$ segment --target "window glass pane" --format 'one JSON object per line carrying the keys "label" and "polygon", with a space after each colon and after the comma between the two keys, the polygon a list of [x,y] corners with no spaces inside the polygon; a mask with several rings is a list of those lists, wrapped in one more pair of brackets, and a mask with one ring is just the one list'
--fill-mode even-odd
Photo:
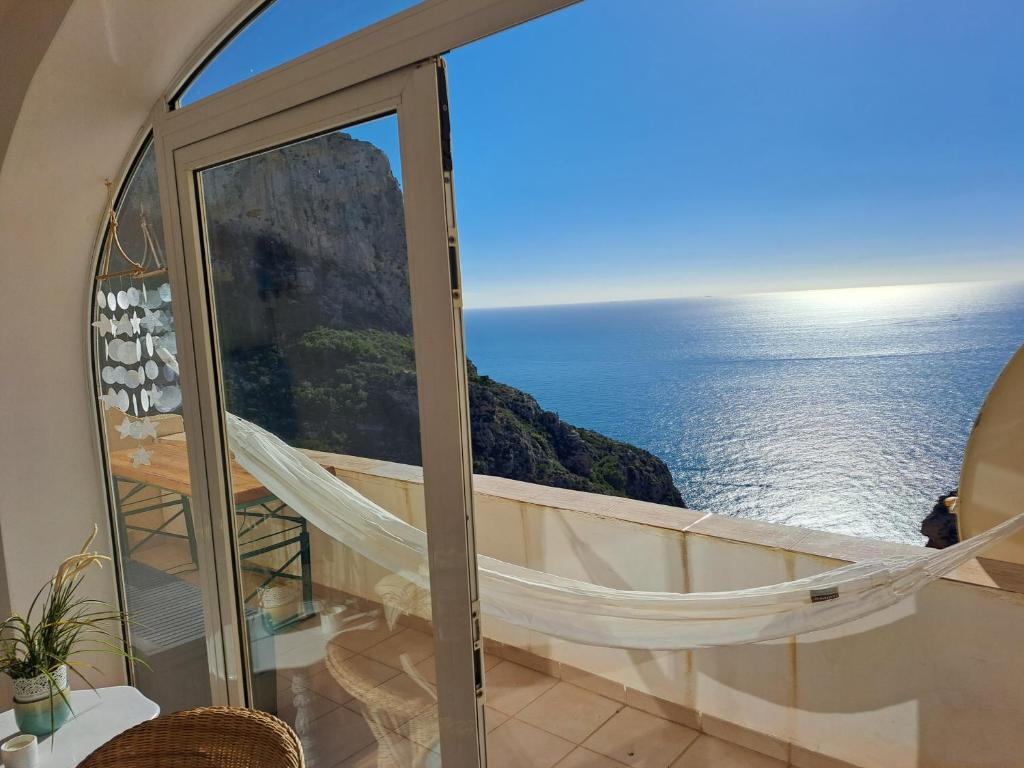
{"label": "window glass pane", "polygon": [[[309,764],[424,765],[440,764],[426,561],[396,542],[396,536],[418,536],[425,546],[418,399],[396,115],[391,115],[202,171],[201,182],[232,455],[236,522],[256,706],[285,718],[301,735]],[[254,455],[273,458],[256,465],[248,463]],[[314,462],[296,467],[296,454]],[[397,527],[385,519],[391,514],[403,521]]]}
{"label": "window glass pane", "polygon": [[185,106],[339,39],[415,5],[420,0],[278,0],[273,2],[246,26],[200,70],[181,95],[179,103]]}
{"label": "window glass pane", "polygon": [[[103,427],[114,496],[117,532],[133,651],[143,663],[135,665],[136,685],[166,713],[211,703],[206,637],[203,592],[212,585],[201,566],[199,538],[206,529],[193,516],[177,359],[174,307],[163,259],[163,232],[152,144],[144,152],[118,206],[117,243],[108,237],[94,300],[93,323]],[[135,276],[136,263],[147,274]]]}

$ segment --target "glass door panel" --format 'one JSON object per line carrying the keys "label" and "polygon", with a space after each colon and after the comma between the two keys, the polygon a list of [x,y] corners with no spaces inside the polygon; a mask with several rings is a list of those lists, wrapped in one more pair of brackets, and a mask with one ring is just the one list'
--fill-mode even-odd
{"label": "glass door panel", "polygon": [[135,656],[142,662],[134,666],[134,684],[166,713],[213,703],[207,639],[219,624],[215,608],[204,614],[204,593],[213,583],[209,553],[204,547],[209,527],[194,514],[182,401],[175,322],[175,306],[164,259],[162,219],[154,151],[150,143],[140,157],[117,207],[119,226],[115,241],[108,236],[100,266],[93,312],[95,366],[111,492],[125,610],[131,618],[129,636]]}
{"label": "glass door panel", "polygon": [[[238,578],[248,649],[252,701],[256,707],[277,714],[300,733],[309,766],[362,765],[440,765],[435,659],[426,556],[395,542],[404,537],[426,542],[418,384],[397,114],[390,114],[201,170],[197,176],[228,426]],[[365,522],[376,514],[385,522]]]}

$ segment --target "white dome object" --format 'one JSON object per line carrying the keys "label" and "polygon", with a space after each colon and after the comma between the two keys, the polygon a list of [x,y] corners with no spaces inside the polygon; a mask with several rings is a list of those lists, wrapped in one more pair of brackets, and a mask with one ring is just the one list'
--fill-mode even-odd
{"label": "white dome object", "polygon": [[[973,537],[1024,511],[1024,347],[1020,347],[996,381],[984,402],[967,443],[960,481],[956,511],[962,541]],[[1024,534],[1018,534],[994,546],[985,553],[984,558],[1024,564]]]}

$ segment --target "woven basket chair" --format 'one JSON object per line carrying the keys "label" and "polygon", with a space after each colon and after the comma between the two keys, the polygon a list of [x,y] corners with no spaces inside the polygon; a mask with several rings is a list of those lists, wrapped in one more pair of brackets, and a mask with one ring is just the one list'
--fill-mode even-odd
{"label": "woven basket chair", "polygon": [[292,729],[278,718],[263,712],[240,708],[212,707],[189,710],[159,717],[131,728],[100,747],[79,764],[78,768],[304,768],[302,749],[298,738]]}

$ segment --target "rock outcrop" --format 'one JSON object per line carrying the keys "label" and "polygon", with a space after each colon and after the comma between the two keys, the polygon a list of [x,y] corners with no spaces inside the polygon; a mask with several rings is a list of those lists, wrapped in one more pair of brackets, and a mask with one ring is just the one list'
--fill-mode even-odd
{"label": "rock outcrop", "polygon": [[942,549],[960,542],[956,515],[952,510],[953,503],[957,499],[958,490],[954,489],[950,493],[940,496],[929,515],[923,520],[920,529],[921,533],[928,538],[926,546],[938,549]]}

